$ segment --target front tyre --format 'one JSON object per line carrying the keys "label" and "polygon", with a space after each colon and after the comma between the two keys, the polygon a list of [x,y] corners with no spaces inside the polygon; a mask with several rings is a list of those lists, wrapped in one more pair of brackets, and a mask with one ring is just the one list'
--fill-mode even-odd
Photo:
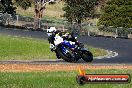
{"label": "front tyre", "polygon": [[86,62],[92,62],[93,60],[93,54],[89,51],[83,51],[82,59]]}

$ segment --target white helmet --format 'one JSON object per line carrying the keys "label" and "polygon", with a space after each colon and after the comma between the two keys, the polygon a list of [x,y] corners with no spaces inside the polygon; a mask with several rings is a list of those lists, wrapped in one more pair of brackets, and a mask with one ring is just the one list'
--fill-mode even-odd
{"label": "white helmet", "polygon": [[53,32],[56,32],[56,28],[54,27],[49,27],[51,28],[47,29],[47,32],[48,36],[51,36]]}

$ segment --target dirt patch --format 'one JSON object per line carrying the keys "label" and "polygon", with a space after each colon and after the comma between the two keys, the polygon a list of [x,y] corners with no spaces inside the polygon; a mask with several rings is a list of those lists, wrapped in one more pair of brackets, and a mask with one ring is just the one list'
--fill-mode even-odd
{"label": "dirt patch", "polygon": [[77,65],[69,64],[65,65],[65,64],[62,65],[58,64],[60,65],[54,64],[50,65],[52,64],[46,65],[38,65],[24,64],[0,64],[0,71],[3,72],[24,72],[39,71],[65,71],[78,70],[78,67],[81,66],[81,68],[86,69],[95,69],[93,70],[102,69],[128,69],[132,70],[132,65],[130,66],[122,65],[124,66],[119,65],[121,66],[102,66],[98,65],[100,66],[94,65],[96,66],[90,65],[79,65],[75,64]]}

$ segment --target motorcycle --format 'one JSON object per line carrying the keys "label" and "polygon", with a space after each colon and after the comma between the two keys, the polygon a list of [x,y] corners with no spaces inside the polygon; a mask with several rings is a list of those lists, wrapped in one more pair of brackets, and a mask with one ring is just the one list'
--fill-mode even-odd
{"label": "motorcycle", "polygon": [[52,46],[51,46],[59,56],[60,57],[64,60],[68,62],[76,62],[80,59],[82,59],[86,62],[91,62],[93,59],[93,54],[84,47],[84,45],[83,45],[77,41],[77,45],[76,42],[73,42],[63,38],[59,36],[55,36],[54,39],[54,41],[55,47],[52,43]]}

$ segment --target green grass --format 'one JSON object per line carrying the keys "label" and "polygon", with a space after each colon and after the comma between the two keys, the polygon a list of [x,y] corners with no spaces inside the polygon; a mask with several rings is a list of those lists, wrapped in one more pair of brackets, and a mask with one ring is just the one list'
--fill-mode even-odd
{"label": "green grass", "polygon": [[101,56],[103,56],[107,54],[107,53],[104,49],[96,48],[89,46],[87,46],[89,50],[93,53],[94,57]]}
{"label": "green grass", "polygon": [[[74,72],[70,71],[68,72],[62,71],[64,72],[59,71],[57,72],[21,72],[23,73],[19,72],[0,72],[0,88],[132,88],[132,83],[126,84],[87,84],[82,86],[78,84],[77,85],[76,78],[76,77],[78,73],[77,71],[72,71]],[[129,73],[132,77],[132,70],[118,70],[112,69],[114,70],[88,70],[87,73],[92,74],[127,74]]]}
{"label": "green grass", "polygon": [[33,39],[27,38],[17,37],[2,35],[0,35],[0,60],[28,60],[37,59],[35,60],[40,59],[50,59],[55,58],[55,54],[50,51],[48,42],[45,40]]}
{"label": "green grass", "polygon": [[[26,38],[11,36],[4,35],[0,34],[0,60],[31,60],[46,59],[56,59],[55,53],[50,51],[49,46],[49,44],[47,40],[43,40],[37,39]],[[90,51],[95,55],[93,56],[101,56],[107,54],[105,50],[101,49],[90,47]]]}

